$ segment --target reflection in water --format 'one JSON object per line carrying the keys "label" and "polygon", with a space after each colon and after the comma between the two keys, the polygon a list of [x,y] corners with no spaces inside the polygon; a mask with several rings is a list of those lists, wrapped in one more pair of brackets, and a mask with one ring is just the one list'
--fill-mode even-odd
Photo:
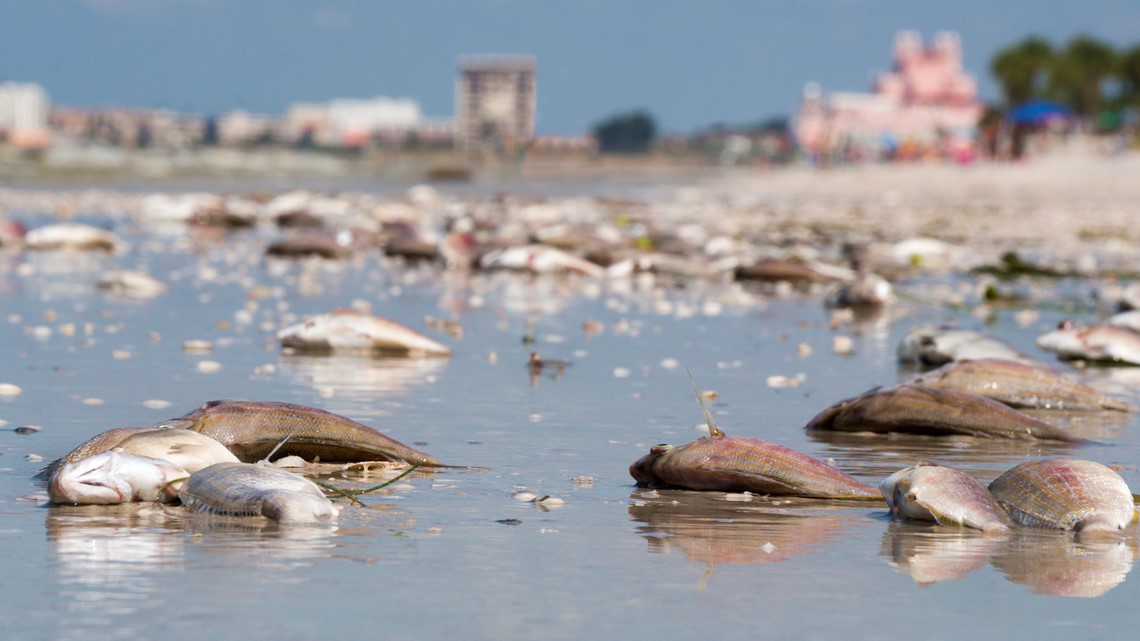
{"label": "reflection in water", "polygon": [[889,523],[883,536],[880,553],[893,566],[911,576],[918,585],[924,586],[943,581],[960,579],[986,565],[1003,544],[1002,538],[965,528],[922,525],[896,520]]}
{"label": "reflection in water", "polygon": [[98,627],[114,638],[145,638],[145,630],[132,627],[146,620],[136,615],[153,607],[152,598],[159,590],[155,575],[164,572],[182,572],[184,539],[165,530],[170,520],[163,510],[150,505],[132,505],[84,508],[51,508],[46,521],[47,536],[52,545],[59,579],[61,606],[71,614],[72,620],[57,632],[63,638],[84,638],[91,633],[91,627]]}
{"label": "reflection in water", "polygon": [[[632,519],[644,523],[636,528],[645,538],[651,553],[666,553],[677,549],[690,561],[706,565],[710,571],[720,564],[779,562],[800,555],[815,553],[822,547],[838,539],[863,513],[846,508],[829,509],[833,504],[819,500],[775,501],[754,497],[751,502],[728,501],[721,492],[694,492],[677,490],[639,491],[633,493],[629,513]],[[797,503],[792,510],[782,507],[788,503]]]}
{"label": "reflection in water", "polygon": [[60,639],[89,638],[93,627],[100,628],[99,638],[148,639],[147,631],[136,626],[146,626],[147,617],[137,615],[150,610],[166,588],[159,579],[160,573],[182,573],[186,570],[185,558],[191,539],[195,548],[209,553],[242,558],[241,563],[258,567],[275,566],[291,567],[332,556],[336,526],[282,526],[266,519],[230,519],[188,514],[177,508],[138,503],[115,506],[54,506],[48,512],[45,529],[52,548],[59,581],[62,606],[72,615],[67,626],[58,631]]}
{"label": "reflection in water", "polygon": [[881,554],[891,565],[908,574],[921,586],[942,581],[960,579],[990,562],[1012,582],[1029,586],[1030,592],[1058,596],[1093,597],[1102,595],[1121,583],[1132,568],[1135,552],[1135,534],[1110,540],[1078,541],[1072,533],[1044,531],[1021,532],[997,536],[956,528],[922,525],[895,521],[889,524],[882,541]]}
{"label": "reflection in water", "polygon": [[1009,540],[1001,553],[993,559],[993,566],[1002,571],[1011,582],[1030,586],[1030,591],[1039,594],[1082,597],[1098,597],[1122,583],[1132,567],[1135,555],[1135,541],[1122,538],[1116,540],[1080,541],[1068,533],[1049,533],[1048,537],[1036,536],[1015,537]]}
{"label": "reflection in water", "polygon": [[841,469],[874,485],[891,473],[922,460],[928,460],[967,471],[986,484],[1001,473],[1028,458],[1051,457],[1072,457],[1082,444],[1055,441],[973,437],[969,436],[927,436],[900,434],[887,435],[847,433],[824,430],[807,430],[806,435],[813,441],[824,444],[826,448],[818,456],[822,458],[834,458]]}
{"label": "reflection in water", "polygon": [[378,397],[402,395],[415,386],[434,381],[450,360],[441,358],[422,359],[373,357],[364,355],[326,354],[292,354],[280,353],[276,369],[283,379],[309,387],[324,395],[355,401],[375,401]]}

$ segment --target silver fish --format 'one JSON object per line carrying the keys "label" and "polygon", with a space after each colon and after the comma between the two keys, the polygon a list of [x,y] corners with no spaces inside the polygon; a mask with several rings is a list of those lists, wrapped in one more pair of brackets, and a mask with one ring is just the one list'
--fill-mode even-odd
{"label": "silver fish", "polygon": [[910,362],[927,365],[941,365],[953,361],[967,359],[997,358],[1028,363],[1037,362],[996,338],[976,331],[929,326],[912,330],[902,339],[898,348],[898,359],[903,362]]}
{"label": "silver fish", "polygon": [[942,525],[962,526],[992,532],[1004,532],[1010,530],[1010,521],[983,484],[962,471],[928,462],[924,461],[900,470],[881,481],[880,490],[892,513],[902,518],[935,522]]}
{"label": "silver fish", "polygon": [[277,335],[283,347],[308,350],[324,350],[354,352],[396,353],[412,356],[450,356],[450,348],[410,328],[391,320],[349,310],[338,310],[329,314],[321,314],[280,330]]}
{"label": "silver fish", "polygon": [[268,465],[241,463],[218,463],[192,474],[177,494],[185,507],[191,511],[234,516],[262,516],[284,523],[316,523],[333,521],[339,516],[339,508],[330,501],[314,483],[299,475]]}
{"label": "silver fish", "polygon": [[1026,527],[1047,528],[1081,532],[1113,532],[1122,530],[1137,521],[1137,513],[1131,492],[1126,482],[1116,472],[1104,465],[1093,461],[1063,459],[1035,459],[1014,467],[991,482],[989,489],[994,498],[1015,523]]}
{"label": "silver fish", "polygon": [[1107,410],[1136,411],[1131,405],[1100,393],[1048,368],[1002,359],[979,359],[954,361],[912,379],[907,383],[930,388],[952,389],[988,397],[1015,408],[1068,410],[1073,411]]}
{"label": "silver fish", "polygon": [[50,479],[48,489],[49,498],[54,503],[81,504],[116,504],[137,501],[172,501],[177,494],[176,483],[187,478],[190,474],[178,465],[165,460],[129,454],[116,450],[110,450],[71,462],[66,462],[55,470]]}
{"label": "silver fish", "polygon": [[68,462],[74,463],[84,458],[114,449],[126,454],[162,459],[173,463],[190,473],[218,462],[237,462],[237,457],[218,441],[195,431],[151,427],[116,428],[102,432],[75,448],[66,456],[51,463],[37,474],[37,478],[48,479],[63,465]]}
{"label": "silver fish", "polygon": [[1065,324],[1056,330],[1043,334],[1036,339],[1036,343],[1041,349],[1056,353],[1060,359],[1124,363],[1140,365],[1140,334],[1121,327],[1105,325],[1095,325],[1076,327]]}

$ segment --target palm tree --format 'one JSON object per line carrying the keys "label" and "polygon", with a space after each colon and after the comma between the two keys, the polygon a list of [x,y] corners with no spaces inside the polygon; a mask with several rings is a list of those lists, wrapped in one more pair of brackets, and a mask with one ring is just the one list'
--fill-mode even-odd
{"label": "palm tree", "polygon": [[1054,96],[1066,103],[1080,115],[1094,118],[1099,112],[1104,102],[1104,88],[1105,82],[1116,75],[1118,68],[1118,60],[1116,52],[1110,45],[1088,36],[1078,36],[1071,40],[1066,47],[1056,58],[1051,77],[1050,89]]}
{"label": "palm tree", "polygon": [[1032,98],[1041,96],[1045,88],[1046,77],[1054,57],[1054,52],[1050,43],[1039,37],[1031,36],[1021,42],[998,52],[991,62],[991,71],[1001,86],[1007,106],[1017,105]]}

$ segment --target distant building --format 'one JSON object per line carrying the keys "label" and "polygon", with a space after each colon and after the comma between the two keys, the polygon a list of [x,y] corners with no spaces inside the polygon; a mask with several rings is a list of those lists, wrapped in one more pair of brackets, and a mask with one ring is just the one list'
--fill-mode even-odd
{"label": "distant building", "polygon": [[878,77],[871,93],[834,93],[824,96],[818,84],[810,83],[806,86],[802,103],[793,121],[793,131],[801,148],[811,154],[828,154],[843,150],[860,150],[867,153],[892,154],[908,146],[917,149],[936,149],[951,154],[969,153],[983,107],[978,98],[975,78],[963,71],[961,45],[957,34],[946,32],[937,34],[930,48],[925,48],[918,33],[907,31],[898,34],[895,41],[893,70]]}
{"label": "distant building", "polygon": [[47,94],[41,86],[31,83],[0,82],[0,141],[15,147],[31,149],[46,147],[50,140],[48,121],[50,106]]}
{"label": "distant building", "polygon": [[252,114],[242,110],[236,110],[226,113],[216,119],[214,124],[217,143],[224,146],[231,146],[255,143],[266,143],[275,142],[281,125],[281,118],[271,116]]}
{"label": "distant building", "polygon": [[160,109],[136,109],[115,107],[95,108],[57,107],[51,110],[50,119],[51,127],[61,138],[127,148],[140,148],[189,149],[201,143],[206,129],[206,119],[198,114],[181,113]]}
{"label": "distant building", "polygon": [[458,145],[464,150],[493,152],[522,148],[528,145],[534,136],[536,103],[536,60],[533,56],[473,55],[460,58],[456,92],[456,136]]}
{"label": "distant building", "polygon": [[285,138],[294,142],[305,141],[321,146],[338,147],[358,147],[374,141],[401,143],[415,136],[427,139],[452,138],[453,125],[450,120],[424,118],[416,101],[406,98],[397,99],[377,97],[369,99],[335,99],[327,103],[296,103],[288,107],[284,124]]}

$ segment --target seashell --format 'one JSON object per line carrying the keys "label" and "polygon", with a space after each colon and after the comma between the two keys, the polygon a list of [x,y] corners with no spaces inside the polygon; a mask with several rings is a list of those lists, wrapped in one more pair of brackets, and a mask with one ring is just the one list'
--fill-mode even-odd
{"label": "seashell", "polygon": [[819,498],[856,499],[879,498],[879,493],[873,488],[858,481],[831,465],[787,447],[757,439],[716,435],[702,438],[682,446],[660,445],[652,447],[649,453],[631,465],[629,471],[640,487],[672,487],[684,489],[811,497]]}
{"label": "seashell", "polygon": [[1033,460],[1019,465],[1002,474],[989,485],[989,491],[1014,522],[1025,527],[1048,528],[1082,532],[1109,532],[1122,530],[1137,521],[1137,513],[1129,487],[1119,474],[1102,464],[1093,461],[1062,459]]}
{"label": "seashell", "polygon": [[1124,402],[1107,396],[1048,368],[1000,359],[957,360],[913,379],[907,383],[930,388],[951,389],[985,396],[1015,408],[1048,409],[1075,411],[1103,410],[1136,411],[1134,407]]}
{"label": "seashell", "polygon": [[263,516],[284,523],[305,523],[334,521],[339,514],[339,508],[330,501],[314,483],[299,475],[268,465],[240,463],[218,463],[192,474],[177,494],[189,511],[236,516]]}
{"label": "seashell", "polygon": [[412,356],[450,356],[451,349],[410,328],[391,320],[349,310],[338,310],[332,313],[314,316],[301,323],[292,325],[279,331],[277,336],[283,346],[295,349],[395,353]]}
{"label": "seashell", "polygon": [[946,389],[937,389],[908,384],[903,384],[888,388],[875,388],[858,397],[841,401],[819,413],[808,422],[805,429],[849,432],[904,433],[927,435],[964,435],[980,437],[1053,440],[1071,442],[1083,441],[1064,430],[1038,420],[991,399],[969,393]]}
{"label": "seashell", "polygon": [[901,518],[935,522],[941,525],[963,526],[986,531],[1009,531],[1009,519],[993,498],[985,486],[964,472],[948,467],[924,461],[898,471],[882,481],[879,488],[892,513]]}
{"label": "seashell", "polygon": [[935,366],[958,360],[971,359],[996,358],[1026,363],[1037,363],[1034,360],[1022,354],[1011,346],[995,338],[979,332],[968,330],[957,330],[943,327],[930,326],[911,330],[900,342],[898,349],[898,361]]}

